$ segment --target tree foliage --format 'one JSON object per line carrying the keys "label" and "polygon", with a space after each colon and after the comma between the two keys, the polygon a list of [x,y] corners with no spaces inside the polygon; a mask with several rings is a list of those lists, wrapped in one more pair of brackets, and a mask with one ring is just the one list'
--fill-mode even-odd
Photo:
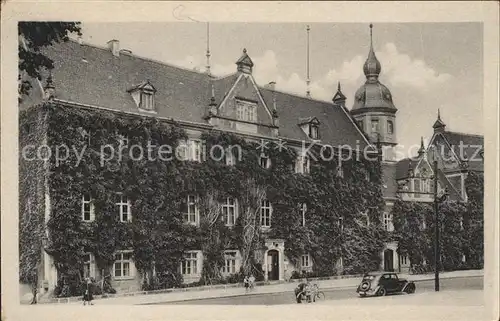
{"label": "tree foliage", "polygon": [[[469,202],[446,201],[439,204],[441,263],[441,269],[448,270],[453,270],[465,268],[483,268],[483,262],[483,187],[483,181],[482,176],[474,172],[469,172],[465,183]],[[395,235],[398,241],[398,253],[409,255],[411,265],[417,265],[422,264],[424,260],[434,266],[435,215],[433,205],[434,204],[398,200],[395,204],[392,211],[394,219]],[[465,262],[462,261],[465,255]]]}
{"label": "tree foliage", "polygon": [[[20,37],[20,42],[18,47],[19,63],[18,61],[19,77],[19,93],[21,101],[23,95],[29,95],[32,85],[29,78],[41,80],[41,74],[42,70],[50,70],[54,68],[54,64],[53,60],[46,56],[43,52],[43,48],[62,41],[64,42],[69,40],[68,34],[75,33],[81,36],[81,24],[78,22],[18,22],[18,34]],[[28,77],[24,77],[25,73]]]}

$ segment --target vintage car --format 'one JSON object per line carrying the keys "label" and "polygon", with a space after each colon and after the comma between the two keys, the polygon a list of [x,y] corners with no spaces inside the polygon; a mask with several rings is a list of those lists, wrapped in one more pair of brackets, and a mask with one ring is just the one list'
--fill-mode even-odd
{"label": "vintage car", "polygon": [[391,293],[404,293],[411,294],[415,292],[416,288],[414,282],[403,279],[398,278],[397,273],[391,272],[384,272],[380,273],[369,273],[365,274],[363,278],[356,291],[361,297],[370,296],[384,296]]}

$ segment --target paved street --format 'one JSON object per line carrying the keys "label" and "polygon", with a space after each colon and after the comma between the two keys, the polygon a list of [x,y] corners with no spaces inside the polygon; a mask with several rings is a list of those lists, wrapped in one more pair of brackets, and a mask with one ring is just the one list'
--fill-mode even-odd
{"label": "paved street", "polygon": [[[195,305],[278,305],[295,303],[293,292],[289,292],[265,294],[249,294],[245,296],[241,296],[193,300],[178,302],[155,303],[158,304],[180,304],[184,305],[188,304]],[[470,277],[465,278],[442,279],[440,283],[440,290],[444,292],[448,291],[473,290],[483,290],[483,277]],[[338,300],[353,298],[358,298],[354,288],[346,289],[328,289],[323,291],[326,297],[325,301]],[[430,281],[416,281],[417,293],[430,292],[434,292],[434,280]],[[369,298],[358,300],[371,300]]]}

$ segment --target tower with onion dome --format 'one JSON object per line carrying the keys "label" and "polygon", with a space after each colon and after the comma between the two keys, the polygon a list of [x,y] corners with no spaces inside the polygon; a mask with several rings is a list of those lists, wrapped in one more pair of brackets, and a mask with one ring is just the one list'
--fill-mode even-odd
{"label": "tower with onion dome", "polygon": [[396,114],[397,110],[393,102],[391,93],[389,89],[379,81],[379,76],[382,68],[380,63],[375,54],[373,47],[372,24],[370,24],[370,47],[368,56],[363,67],[363,71],[366,77],[365,83],[356,91],[353,106],[350,112],[360,127],[367,135],[373,144],[378,144],[382,147],[387,146],[393,146],[397,144],[396,133]]}

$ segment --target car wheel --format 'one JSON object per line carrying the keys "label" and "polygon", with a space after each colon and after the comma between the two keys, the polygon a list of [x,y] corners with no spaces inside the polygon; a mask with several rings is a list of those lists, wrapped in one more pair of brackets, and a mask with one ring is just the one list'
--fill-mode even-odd
{"label": "car wheel", "polygon": [[386,289],[382,287],[382,288],[379,289],[378,294],[380,296],[385,296],[387,294]]}
{"label": "car wheel", "polygon": [[407,294],[411,294],[415,293],[415,286],[413,285],[409,285],[405,291]]}

